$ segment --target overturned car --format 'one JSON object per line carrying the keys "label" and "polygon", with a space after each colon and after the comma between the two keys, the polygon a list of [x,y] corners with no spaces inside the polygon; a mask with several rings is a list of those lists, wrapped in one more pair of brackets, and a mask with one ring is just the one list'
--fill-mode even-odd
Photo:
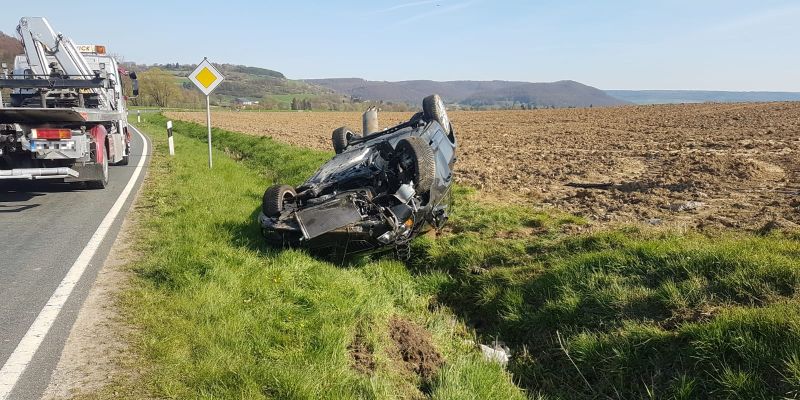
{"label": "overturned car", "polygon": [[364,114],[364,135],[359,135],[344,126],[333,131],[332,140],[336,155],[319,169],[311,178],[296,188],[286,185],[275,185],[267,188],[263,196],[262,209],[258,219],[265,237],[270,245],[307,248],[318,254],[333,257],[343,257],[359,253],[395,249],[398,258],[409,258],[409,240],[428,230],[441,228],[447,219],[457,142],[443,103],[438,94],[424,98],[422,112],[415,114],[409,121],[377,132],[377,110],[371,110]]}

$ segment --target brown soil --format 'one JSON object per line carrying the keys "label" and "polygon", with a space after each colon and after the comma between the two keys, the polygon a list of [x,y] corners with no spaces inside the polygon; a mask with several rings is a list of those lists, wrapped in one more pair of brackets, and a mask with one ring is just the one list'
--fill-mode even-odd
{"label": "brown soil", "polygon": [[366,340],[363,335],[357,334],[354,338],[353,342],[348,346],[348,351],[349,351],[353,361],[353,368],[360,373],[370,375],[375,371],[374,350],[372,346],[367,344]]}
{"label": "brown soil", "polygon": [[720,308],[709,306],[702,309],[686,309],[676,312],[669,318],[663,321],[659,322],[659,324],[663,329],[671,331],[675,330],[685,323],[698,323],[710,321],[720,312]]}
{"label": "brown soil", "polygon": [[422,378],[425,381],[430,381],[435,375],[443,363],[443,358],[433,345],[430,333],[410,321],[396,317],[389,320],[389,334],[396,346],[400,357],[404,363],[406,368]]}
{"label": "brown soil", "polygon": [[[641,221],[656,224],[668,223],[689,226],[718,226],[758,229],[773,221],[795,227],[800,221],[800,208],[795,203],[800,190],[800,103],[784,103],[671,105],[605,108],[516,111],[452,112],[451,116],[459,141],[456,181],[510,201],[556,207],[600,223]],[[331,130],[342,125],[360,127],[360,113],[245,113],[223,112],[214,114],[212,123],[222,128],[258,135],[267,135],[287,143],[329,151]],[[386,126],[408,119],[408,113],[381,113],[381,126]],[[205,123],[205,113],[167,113],[172,118]]]}

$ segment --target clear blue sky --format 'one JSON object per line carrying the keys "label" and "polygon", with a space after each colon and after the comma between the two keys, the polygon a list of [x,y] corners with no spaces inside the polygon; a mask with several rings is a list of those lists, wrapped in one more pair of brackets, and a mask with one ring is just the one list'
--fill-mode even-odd
{"label": "clear blue sky", "polygon": [[160,1],[146,0],[105,2],[40,0],[4,2],[0,30],[11,33],[22,15],[48,16],[55,28],[82,43],[103,42],[112,51],[138,63],[198,63],[205,55],[213,61],[264,67],[281,71],[291,78],[356,77],[378,80],[439,79],[550,81],[572,79],[604,89],[688,89],[800,91],[800,0],[549,1],[425,0],[312,2],[308,1]]}

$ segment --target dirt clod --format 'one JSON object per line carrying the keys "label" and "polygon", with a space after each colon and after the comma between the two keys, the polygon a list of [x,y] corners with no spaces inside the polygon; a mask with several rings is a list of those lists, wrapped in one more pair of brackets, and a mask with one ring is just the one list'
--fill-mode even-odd
{"label": "dirt clod", "polygon": [[365,337],[361,334],[357,334],[354,338],[352,343],[348,347],[348,351],[349,351],[353,361],[353,368],[360,373],[370,375],[375,371],[374,350],[372,346],[368,344]]}
{"label": "dirt clod", "polygon": [[785,232],[798,230],[798,224],[796,224],[781,218],[777,218],[769,221],[762,227],[757,232],[763,235],[766,235],[776,231],[783,231]]}
{"label": "dirt clod", "polygon": [[673,314],[670,318],[660,322],[660,325],[666,330],[672,331],[684,324],[689,323],[700,323],[712,320],[720,311],[720,309],[715,307],[708,307],[704,309],[690,309],[682,310]]}
{"label": "dirt clod", "polygon": [[435,375],[443,363],[443,359],[441,355],[433,346],[430,334],[422,328],[411,322],[400,318],[395,317],[390,320],[389,325],[389,335],[396,345],[400,356],[405,364],[406,368],[412,371],[426,381],[430,381]]}

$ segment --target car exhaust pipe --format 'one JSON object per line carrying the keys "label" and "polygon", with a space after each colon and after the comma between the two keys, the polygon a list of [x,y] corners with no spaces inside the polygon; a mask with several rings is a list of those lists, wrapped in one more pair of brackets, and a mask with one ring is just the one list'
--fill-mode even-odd
{"label": "car exhaust pipe", "polygon": [[373,106],[365,111],[362,117],[363,125],[363,135],[366,136],[375,133],[379,131],[378,114],[378,109]]}

